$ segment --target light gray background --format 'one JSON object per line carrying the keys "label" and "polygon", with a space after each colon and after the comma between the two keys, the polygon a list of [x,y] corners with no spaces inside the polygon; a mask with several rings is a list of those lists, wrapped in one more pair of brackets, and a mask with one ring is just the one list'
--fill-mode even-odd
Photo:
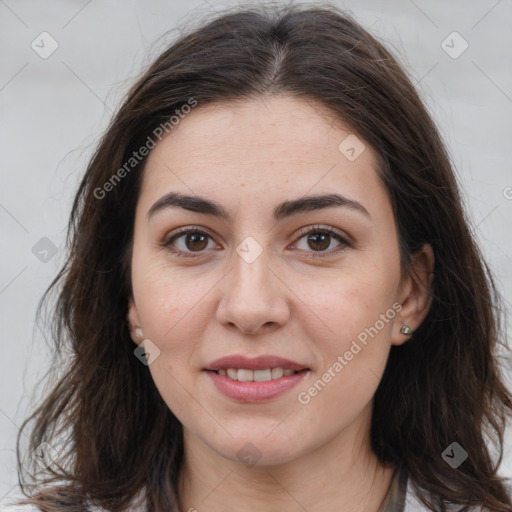
{"label": "light gray background", "polygon": [[[36,384],[46,370],[51,357],[40,331],[33,324],[38,301],[63,262],[66,223],[75,189],[95,144],[134,78],[179,31],[183,24],[234,4],[229,2],[191,0],[185,3],[176,1],[64,0],[28,1],[0,0],[0,174],[0,215],[1,237],[0,297],[2,353],[0,361],[0,504],[17,493],[14,448],[16,435],[35,393],[44,391]],[[511,0],[445,1],[395,0],[333,1],[353,14],[360,23],[387,43],[407,67],[439,126],[455,162],[476,235],[504,293],[508,310],[512,301],[511,243],[512,197],[512,152],[512,4]],[[44,30],[50,33],[60,46],[51,56],[44,60],[30,46]],[[455,60],[442,49],[442,42],[455,30],[470,44],[467,50]],[[59,250],[56,255],[44,264],[31,250],[42,237],[48,237]],[[512,477],[512,438],[509,427],[502,475]],[[456,36],[446,42],[457,51],[462,43]],[[171,29],[175,29],[156,45],[157,38]]]}

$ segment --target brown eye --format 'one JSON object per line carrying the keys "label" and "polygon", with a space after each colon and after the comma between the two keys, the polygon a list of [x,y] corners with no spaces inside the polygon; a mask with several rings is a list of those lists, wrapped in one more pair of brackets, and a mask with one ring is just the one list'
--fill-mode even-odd
{"label": "brown eye", "polygon": [[[306,239],[306,247],[297,247],[300,249],[310,253],[310,256],[314,258],[326,257],[338,252],[344,248],[352,246],[350,242],[339,232],[333,228],[329,227],[314,226],[301,230],[300,234],[302,235],[298,240]],[[331,250],[327,250],[334,238],[339,244]]]}
{"label": "brown eye", "polygon": [[207,235],[202,234],[198,232],[193,232],[195,233],[190,233],[185,235],[185,243],[186,247],[192,250],[200,250],[205,249],[208,243],[207,240]]}
{"label": "brown eye", "polygon": [[313,249],[322,251],[328,248],[330,244],[331,234],[317,233],[308,236],[308,242]]}
{"label": "brown eye", "polygon": [[211,236],[205,232],[197,229],[189,228],[185,228],[180,230],[175,234],[166,240],[162,245],[166,247],[174,253],[180,256],[194,256],[194,253],[202,253],[208,246],[208,242]]}
{"label": "brown eye", "polygon": [[[306,239],[306,247],[298,248],[310,254],[309,256],[315,258],[326,257],[338,252],[347,247],[351,247],[351,243],[339,232],[333,228],[329,227],[314,226],[314,227],[305,228],[301,231],[299,240]],[[207,253],[209,239],[214,240],[209,234],[202,230],[188,227],[190,228],[181,228],[161,244],[167,248],[178,257],[199,257]],[[334,239],[339,244],[331,250],[327,250]]]}

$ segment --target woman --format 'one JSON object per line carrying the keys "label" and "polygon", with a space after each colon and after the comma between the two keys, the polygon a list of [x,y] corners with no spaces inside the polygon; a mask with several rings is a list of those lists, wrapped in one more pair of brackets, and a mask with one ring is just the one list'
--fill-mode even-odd
{"label": "woman", "polygon": [[[90,162],[71,210],[69,260],[49,289],[61,285],[55,320],[56,351],[70,344],[68,366],[47,399],[32,417],[35,422],[26,456],[33,465],[24,467],[20,456],[20,477],[27,500],[37,510],[260,511],[364,511],[471,510],[512,511],[512,502],[504,481],[496,475],[501,457],[505,418],[512,408],[510,391],[502,384],[496,351],[502,341],[497,308],[500,297],[471,234],[450,163],[438,132],[403,69],[383,46],[347,16],[333,8],[245,9],[218,16],[167,48],[129,92]],[[500,460],[493,461],[486,442],[488,437],[498,445]]]}

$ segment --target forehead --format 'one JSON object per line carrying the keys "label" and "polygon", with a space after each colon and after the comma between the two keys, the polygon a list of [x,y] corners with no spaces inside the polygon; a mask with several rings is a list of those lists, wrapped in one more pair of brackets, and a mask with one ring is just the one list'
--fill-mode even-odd
{"label": "forehead", "polygon": [[[377,174],[377,161],[375,151],[329,110],[318,102],[278,95],[268,98],[257,98],[195,106],[151,152],[146,163],[141,195],[154,201],[170,189],[178,189],[183,192],[219,197],[243,192],[248,197],[267,197],[273,194],[298,196],[310,192],[323,193],[337,189],[350,196],[363,196],[369,193],[385,195]],[[347,158],[345,141],[355,148],[356,158]]]}
{"label": "forehead", "polygon": [[226,102],[220,102],[196,106],[176,124],[160,145],[160,151],[164,151],[166,146],[180,146],[184,144],[183,150],[192,151],[192,155],[210,154],[212,150],[221,149],[223,155],[235,154],[240,156],[245,153],[249,161],[281,155],[288,150],[289,155],[306,156],[310,153],[312,158],[318,158],[317,150],[325,150],[342,137],[352,133],[351,129],[320,102],[281,95],[269,97],[262,97]]}

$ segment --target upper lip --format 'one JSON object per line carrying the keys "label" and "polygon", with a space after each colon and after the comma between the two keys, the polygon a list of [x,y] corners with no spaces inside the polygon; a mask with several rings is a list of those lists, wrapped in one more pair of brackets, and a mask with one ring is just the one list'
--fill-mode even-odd
{"label": "upper lip", "polygon": [[305,365],[286,359],[279,357],[270,355],[266,355],[255,358],[250,358],[240,355],[231,355],[216,360],[207,366],[204,370],[209,370],[216,371],[220,369],[227,369],[231,368],[238,369],[263,370],[263,369],[276,368],[291,369],[297,371],[308,369]]}

